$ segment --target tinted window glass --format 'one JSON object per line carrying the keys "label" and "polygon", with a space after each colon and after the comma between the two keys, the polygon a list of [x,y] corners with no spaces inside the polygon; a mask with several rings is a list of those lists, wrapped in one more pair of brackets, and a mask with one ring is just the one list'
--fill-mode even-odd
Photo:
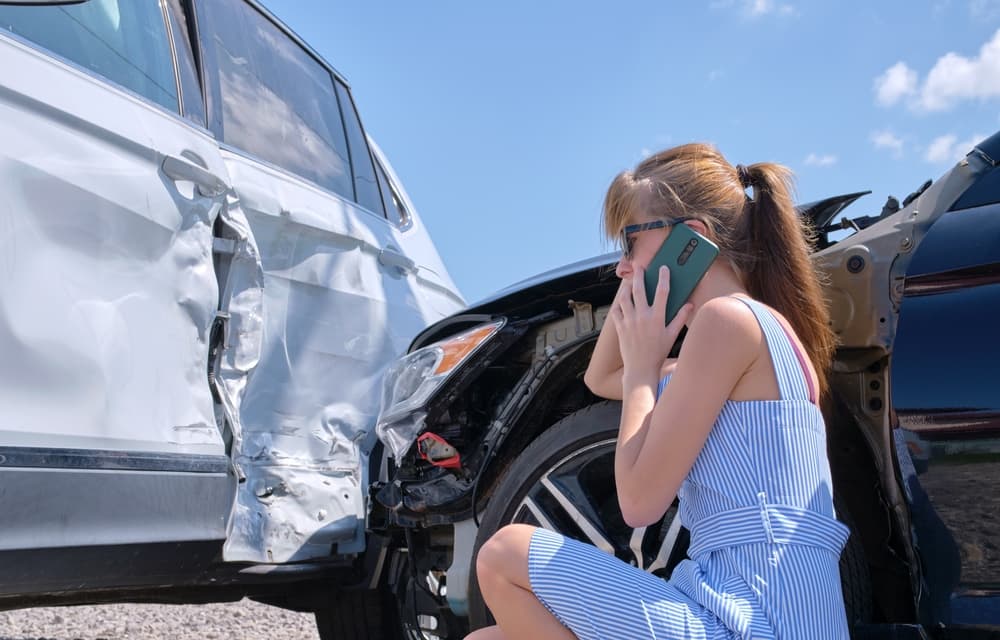
{"label": "tinted window glass", "polygon": [[376,162],[378,179],[380,185],[387,218],[394,223],[400,226],[406,226],[409,222],[409,216],[401,198],[391,184],[381,164]]}
{"label": "tinted window glass", "polygon": [[369,148],[352,99],[346,87],[338,81],[336,84],[350,146],[351,159],[354,176],[355,198],[358,203],[372,211],[384,215],[382,202]]}
{"label": "tinted window glass", "polygon": [[240,148],[349,198],[353,196],[346,138],[331,74],[302,48],[259,12],[241,0],[219,0],[199,3],[199,29],[208,62],[205,69],[214,69],[215,97],[219,104],[213,107],[213,127],[226,143]]}
{"label": "tinted window glass", "polygon": [[170,48],[162,11],[158,0],[94,0],[83,4],[60,6],[0,6],[0,27],[24,37],[173,111],[178,111],[177,88]]}
{"label": "tinted window glass", "polygon": [[201,92],[196,60],[192,45],[193,40],[190,34],[187,15],[181,4],[181,0],[168,0],[168,4],[170,25],[173,37],[179,77],[181,81],[181,94],[182,114],[189,119],[203,126],[207,126],[205,107]]}

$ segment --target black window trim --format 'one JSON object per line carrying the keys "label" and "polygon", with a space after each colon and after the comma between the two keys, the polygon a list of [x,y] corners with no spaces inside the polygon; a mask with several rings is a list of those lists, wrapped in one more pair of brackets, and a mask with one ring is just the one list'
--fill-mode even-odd
{"label": "black window trim", "polygon": [[[384,206],[384,200],[377,174],[376,159],[368,141],[368,137],[349,86],[346,82],[342,82],[345,92],[351,103],[348,107],[353,110],[354,118],[357,122],[365,149],[372,164],[372,169],[375,174],[375,186],[379,193],[380,201],[383,205],[382,217],[389,222],[389,215]],[[342,125],[344,129],[352,175],[352,185],[354,193],[354,202],[361,208],[377,216],[379,212],[370,210],[359,202],[358,198],[357,177],[354,172],[354,155],[353,146],[350,141],[351,137],[348,133],[344,106],[341,101],[341,93],[336,86],[338,79],[334,76],[334,93],[339,106]]]}
{"label": "black window trim", "polygon": [[[413,215],[401,195],[399,186],[394,183],[389,171],[385,167],[371,148],[369,143],[369,150],[372,156],[378,178],[379,172],[383,177],[390,190],[390,198],[398,200],[405,214],[405,220],[401,223],[397,223],[388,217],[390,212],[386,211],[386,219],[391,225],[404,232],[410,229],[414,226]],[[381,181],[377,180],[381,192]]]}
{"label": "black window trim", "polygon": [[[196,0],[175,0],[185,12],[188,33],[186,34],[191,44],[192,53],[194,60],[196,73],[198,77],[198,81],[202,95],[203,102],[205,102],[205,78],[204,57],[201,49],[201,45],[197,11],[194,6]],[[206,120],[208,119],[208,108],[205,104]]]}
{"label": "black window trim", "polygon": [[[176,2],[184,13],[187,25],[177,25],[181,28],[186,30],[184,37],[188,40],[193,60],[197,86],[205,120],[204,125],[185,117],[186,120],[201,130],[209,133],[214,139],[214,135],[209,129],[209,113],[205,87],[205,76],[203,64],[203,58],[198,37],[197,18],[193,0],[166,0],[160,4],[164,10],[168,28],[170,27],[169,16],[170,8],[167,3]],[[185,116],[186,112],[183,93],[183,81],[180,75],[180,64],[173,35],[173,29],[169,29],[171,46],[174,57],[175,73],[178,79],[178,93],[181,115]]]}
{"label": "black window trim", "polygon": [[[337,110],[343,132],[347,155],[348,166],[351,174],[351,184],[352,198],[353,202],[361,206],[358,199],[357,178],[354,168],[353,152],[344,111],[336,85],[337,79],[334,74],[330,73],[331,87],[334,98],[337,104]],[[360,208],[366,209],[364,206]]]}
{"label": "black window trim", "polygon": [[183,90],[180,72],[178,55],[174,35],[174,30],[170,22],[169,9],[166,4],[166,2],[158,1],[160,12],[167,38],[173,70],[175,85],[177,104],[177,113],[183,116],[185,111],[184,106]]}

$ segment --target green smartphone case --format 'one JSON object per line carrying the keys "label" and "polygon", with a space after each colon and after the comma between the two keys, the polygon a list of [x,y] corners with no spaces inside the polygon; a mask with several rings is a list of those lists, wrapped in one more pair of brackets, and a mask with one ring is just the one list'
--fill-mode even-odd
{"label": "green smartphone case", "polygon": [[652,304],[658,283],[660,266],[667,266],[670,273],[670,288],[667,302],[665,323],[669,323],[688,299],[700,280],[718,255],[719,249],[715,244],[686,225],[678,224],[672,227],[668,236],[645,271],[645,287],[648,304]]}

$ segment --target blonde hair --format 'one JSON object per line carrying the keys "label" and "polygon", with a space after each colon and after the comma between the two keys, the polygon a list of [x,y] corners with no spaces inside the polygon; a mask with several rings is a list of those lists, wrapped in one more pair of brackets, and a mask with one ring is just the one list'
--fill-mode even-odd
{"label": "blonde hair", "polygon": [[[751,296],[772,307],[785,316],[803,344],[817,372],[821,393],[827,393],[827,374],[835,347],[835,338],[829,324],[827,306],[822,296],[819,276],[810,257],[813,231],[795,210],[792,199],[793,183],[791,170],[775,163],[759,163],[737,168],[730,164],[714,146],[694,142],[668,149],[646,158],[633,170],[622,172],[614,178],[604,199],[603,226],[609,238],[617,238],[626,225],[642,220],[686,217],[700,220],[708,228],[710,237],[720,246],[720,256],[728,260],[739,275]],[[752,189],[753,199],[747,196],[747,188]]]}

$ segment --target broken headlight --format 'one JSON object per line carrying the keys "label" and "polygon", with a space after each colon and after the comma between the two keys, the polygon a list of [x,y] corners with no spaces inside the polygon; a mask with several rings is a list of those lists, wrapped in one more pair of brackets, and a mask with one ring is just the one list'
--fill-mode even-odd
{"label": "broken headlight", "polygon": [[381,409],[376,427],[377,435],[396,460],[400,460],[423,430],[426,414],[423,409],[436,391],[441,388],[445,381],[484,344],[497,334],[506,321],[501,320],[477,326],[467,331],[409,353],[389,366],[384,376]]}

